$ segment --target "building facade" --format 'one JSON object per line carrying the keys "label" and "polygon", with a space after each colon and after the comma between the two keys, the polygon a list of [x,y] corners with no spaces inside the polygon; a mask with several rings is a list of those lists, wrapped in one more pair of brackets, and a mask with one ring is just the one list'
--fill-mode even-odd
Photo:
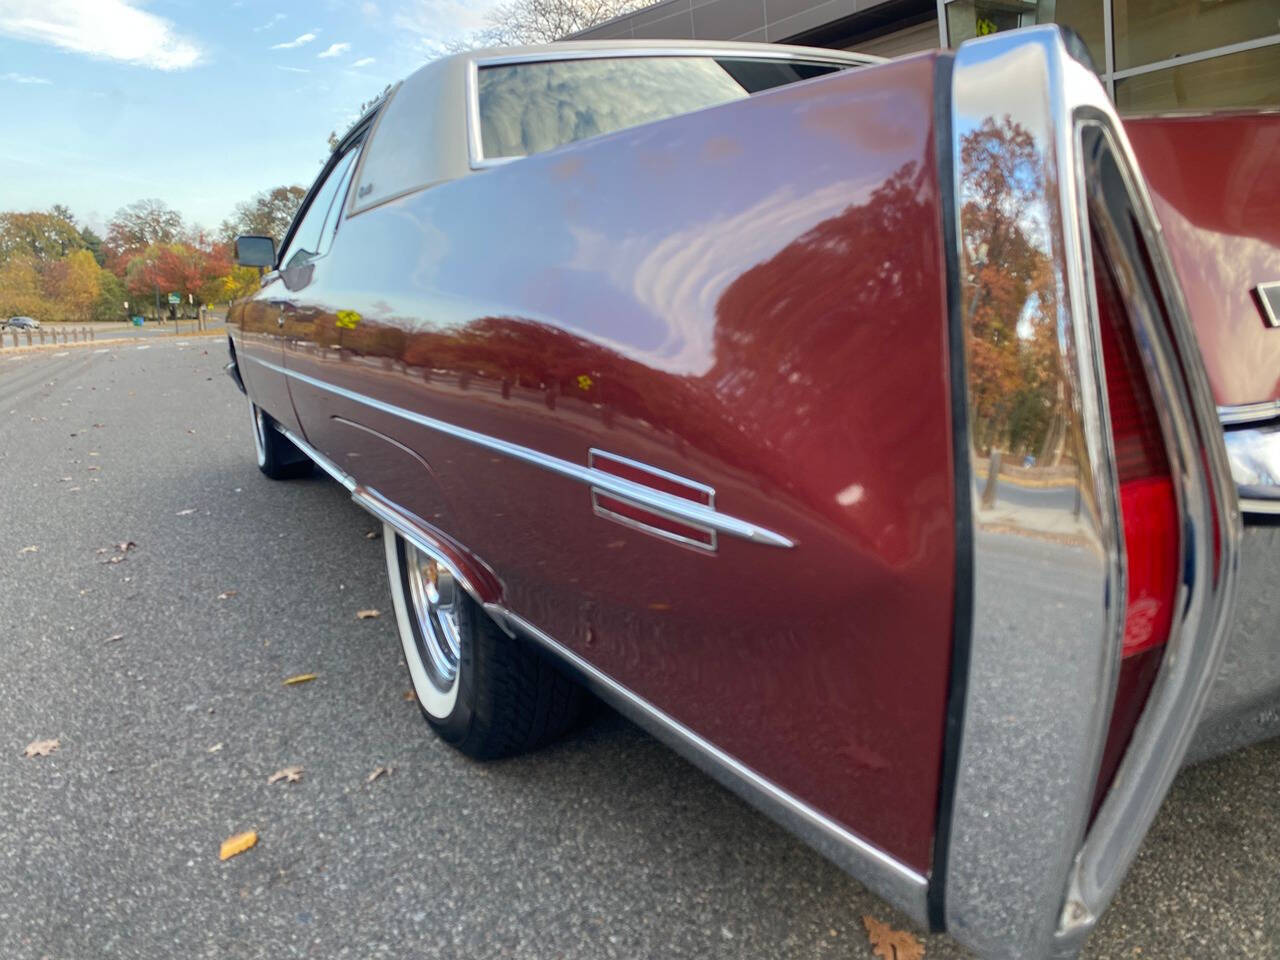
{"label": "building facade", "polygon": [[1280,106],[1280,0],[664,0],[575,35],[579,39],[696,39],[794,43],[851,50],[891,57],[942,46],[953,46],[971,37],[1037,23],[1056,22],[1075,28],[1087,44],[1097,68],[1122,114]]}

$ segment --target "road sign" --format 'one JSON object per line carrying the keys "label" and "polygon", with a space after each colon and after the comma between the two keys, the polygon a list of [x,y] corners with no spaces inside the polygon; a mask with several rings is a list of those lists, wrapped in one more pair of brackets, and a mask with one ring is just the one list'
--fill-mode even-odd
{"label": "road sign", "polygon": [[168,293],[168,303],[175,305],[181,303],[181,298],[179,294],[175,292]]}

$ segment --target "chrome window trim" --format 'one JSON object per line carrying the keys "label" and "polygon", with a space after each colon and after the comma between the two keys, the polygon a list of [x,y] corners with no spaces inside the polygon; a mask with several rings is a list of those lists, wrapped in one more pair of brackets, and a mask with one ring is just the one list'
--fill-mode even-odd
{"label": "chrome window trim", "polygon": [[416,424],[541,468],[631,502],[675,521],[708,528],[733,537],[773,547],[792,548],[795,542],[783,535],[701,504],[665,493],[588,466],[579,465],[524,446],[417,413],[251,355],[253,361],[279,374]]}
{"label": "chrome window trim", "polygon": [[727,753],[608,675],[504,605],[485,598],[479,589],[435,543],[433,535],[415,524],[408,513],[373,488],[362,485],[295,434],[277,424],[277,428],[319,466],[345,487],[357,505],[396,530],[399,534],[450,571],[461,585],[507,633],[520,635],[540,645],[575,674],[600,697],[746,801],[792,833],[923,926],[927,926],[926,898],[928,878],[849,830]]}
{"label": "chrome window trim", "polygon": [[[1064,584],[1032,583],[1044,596],[1024,609],[1010,603],[1022,575],[1008,556],[1034,558],[1037,550],[981,532],[978,484],[969,488],[975,528],[973,555],[973,623],[966,695],[942,883],[947,930],[986,957],[1074,956],[1123,878],[1185,752],[1220,656],[1233,593],[1240,533],[1220,429],[1191,326],[1150,204],[1114,109],[1094,72],[1072,58],[1057,27],[1041,26],[966,42],[955,53],[952,93],[952,141],[956,182],[956,223],[960,277],[977,275],[964,242],[965,173],[961,134],[1011,113],[1006,90],[1019,89],[1017,120],[1030,133],[1045,186],[1040,208],[1027,216],[1041,226],[1057,290],[1057,345],[1069,415],[1078,419],[1081,494],[1096,505],[1084,518],[1074,591],[1053,595]],[[1163,665],[1119,770],[1092,826],[1089,816],[1120,663],[1125,589],[1123,542],[1094,298],[1087,207],[1099,187],[1084,178],[1082,139],[1085,127],[1100,129],[1110,142],[1151,260],[1169,331],[1153,306],[1135,320],[1135,333],[1164,427],[1183,526],[1184,570],[1189,570]],[[968,447],[955,455],[970,458],[978,445],[972,409],[975,371],[969,363]],[[978,300],[960,303],[965,342]],[[1211,548],[1216,524],[1221,548],[1216,563]],[[1056,601],[1060,615],[1036,616],[1031,609],[1053,610]]]}
{"label": "chrome window trim", "polygon": [[527,155],[486,158],[483,153],[478,96],[478,73],[481,68],[527,63],[556,62],[573,60],[676,57],[811,62],[844,67],[866,66],[884,62],[882,58],[851,53],[810,54],[769,49],[761,50],[691,46],[687,47],[656,46],[651,48],[629,47],[615,49],[597,48],[473,57],[466,65],[467,135],[470,166],[473,170],[485,169],[524,159]]}

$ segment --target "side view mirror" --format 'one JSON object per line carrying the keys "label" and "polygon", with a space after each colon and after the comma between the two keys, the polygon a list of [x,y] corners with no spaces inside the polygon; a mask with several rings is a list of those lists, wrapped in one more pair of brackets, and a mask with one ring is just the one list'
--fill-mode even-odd
{"label": "side view mirror", "polygon": [[237,237],[235,241],[235,254],[234,258],[237,265],[251,267],[274,268],[276,259],[275,245],[273,237],[248,235]]}

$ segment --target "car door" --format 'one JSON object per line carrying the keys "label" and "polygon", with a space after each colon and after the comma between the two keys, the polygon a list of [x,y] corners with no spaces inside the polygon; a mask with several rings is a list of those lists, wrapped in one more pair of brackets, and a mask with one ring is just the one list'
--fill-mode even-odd
{"label": "car door", "polygon": [[285,371],[285,341],[296,329],[299,291],[309,284],[312,261],[319,256],[331,207],[340,185],[346,183],[354,157],[350,151],[332,156],[305,199],[277,259],[277,269],[265,277],[259,291],[237,309],[241,335],[237,348],[248,363],[240,363],[240,371],[250,395],[257,404],[288,429],[302,433],[301,422],[295,412]]}

